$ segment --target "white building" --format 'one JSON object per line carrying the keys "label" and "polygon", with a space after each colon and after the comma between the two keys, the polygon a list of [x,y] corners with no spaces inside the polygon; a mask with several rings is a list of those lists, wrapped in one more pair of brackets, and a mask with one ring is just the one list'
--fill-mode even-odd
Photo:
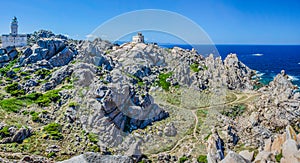
{"label": "white building", "polygon": [[132,42],[135,43],[144,43],[144,37],[140,31],[138,34],[138,35],[132,37]]}
{"label": "white building", "polygon": [[8,46],[17,46],[15,47],[26,46],[27,44],[27,35],[25,34],[18,34],[18,22],[16,17],[14,17],[11,23],[11,33],[9,34],[3,34],[1,39],[2,41],[2,48],[6,48]]}

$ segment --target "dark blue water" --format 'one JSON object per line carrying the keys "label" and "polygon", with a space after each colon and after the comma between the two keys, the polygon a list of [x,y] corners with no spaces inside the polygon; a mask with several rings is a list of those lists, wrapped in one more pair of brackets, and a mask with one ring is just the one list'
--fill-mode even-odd
{"label": "dark blue water", "polygon": [[[273,79],[281,70],[285,70],[294,84],[300,86],[300,45],[279,45],[281,46],[275,45],[216,45],[216,47],[223,60],[229,53],[236,53],[239,59],[244,63],[250,68],[258,71],[261,76],[263,82],[267,83]],[[175,45],[182,48],[187,49],[191,49],[192,47],[188,45]],[[212,51],[206,50],[204,54],[214,52]],[[171,45],[162,45],[165,47],[174,47]]]}

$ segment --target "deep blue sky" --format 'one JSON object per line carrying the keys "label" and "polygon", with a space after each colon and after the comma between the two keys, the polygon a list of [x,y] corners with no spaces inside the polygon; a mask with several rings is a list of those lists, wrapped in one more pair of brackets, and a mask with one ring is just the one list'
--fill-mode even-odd
{"label": "deep blue sky", "polygon": [[[9,33],[9,24],[13,16],[17,16],[19,20],[19,31],[22,33],[31,33],[36,30],[41,29],[49,29],[56,33],[66,34],[75,39],[85,39],[85,37],[101,24],[117,15],[134,10],[149,9],[161,9],[176,12],[191,19],[204,29],[215,43],[220,44],[300,44],[300,0],[209,0],[202,1],[198,0],[191,1],[187,0],[124,0],[118,0],[101,1],[95,0],[12,0],[1,1],[2,10],[0,16],[0,33]],[[172,40],[165,40],[165,42],[172,42]]]}

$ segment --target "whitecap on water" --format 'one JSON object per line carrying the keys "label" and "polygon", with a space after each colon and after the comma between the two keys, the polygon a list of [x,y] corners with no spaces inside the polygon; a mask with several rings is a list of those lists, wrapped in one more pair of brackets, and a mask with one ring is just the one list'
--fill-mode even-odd
{"label": "whitecap on water", "polygon": [[263,54],[259,53],[255,53],[257,54],[252,54],[252,56],[263,56]]}
{"label": "whitecap on water", "polygon": [[288,80],[294,81],[298,81],[300,79],[295,76],[288,75]]}
{"label": "whitecap on water", "polygon": [[256,71],[256,74],[252,77],[253,79],[260,78],[264,75],[266,74],[264,73],[262,73],[258,71]]}

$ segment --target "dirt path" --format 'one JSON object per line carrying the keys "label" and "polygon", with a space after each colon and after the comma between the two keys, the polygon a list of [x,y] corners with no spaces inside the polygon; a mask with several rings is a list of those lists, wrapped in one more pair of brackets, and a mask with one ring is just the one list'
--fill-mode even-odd
{"label": "dirt path", "polygon": [[[180,106],[173,105],[164,101],[161,101],[157,102],[157,103],[162,105],[174,107],[178,109],[183,109],[191,111],[192,115],[193,114],[195,121],[195,123],[193,131],[193,136],[198,142],[199,140],[196,133],[197,133],[197,129],[199,120],[196,113],[199,109],[205,109],[216,106],[225,105],[230,105],[240,103],[248,103],[246,102],[250,100],[249,99],[256,97],[254,96],[258,96],[261,94],[257,93],[252,94],[250,93],[244,94],[240,94],[232,93],[238,98],[233,101],[227,103],[212,105],[213,106],[200,107],[196,109],[189,109],[182,107],[178,107]],[[164,153],[169,153],[174,151],[180,145],[181,145],[184,140],[188,138],[189,135],[185,135],[183,138],[179,139],[172,149],[171,149],[167,151],[161,152]],[[157,156],[159,154],[152,154],[154,155],[150,155],[153,157]]]}
{"label": "dirt path", "polygon": [[194,128],[193,133],[194,138],[198,141],[199,140],[196,134],[197,130],[198,122],[198,118],[196,113],[195,112],[199,110],[193,110],[191,111],[195,118],[195,124]]}

